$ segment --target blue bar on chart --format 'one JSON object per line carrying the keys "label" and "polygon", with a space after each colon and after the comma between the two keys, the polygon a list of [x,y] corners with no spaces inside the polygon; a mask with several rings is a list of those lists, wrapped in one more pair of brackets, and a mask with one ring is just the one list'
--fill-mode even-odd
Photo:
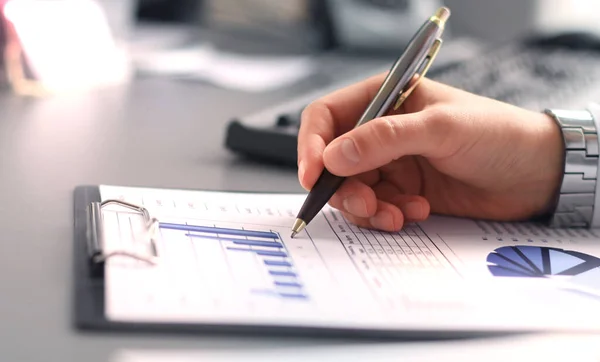
{"label": "blue bar on chart", "polygon": [[278,233],[271,232],[257,231],[240,229],[224,228],[205,226],[201,226],[185,224],[163,223],[159,223],[159,227],[164,229],[168,229],[192,232],[202,232],[215,234],[228,235],[242,236],[249,237],[256,237],[274,239],[279,239]]}
{"label": "blue bar on chart", "polygon": [[181,231],[188,237],[213,242],[227,243],[225,249],[229,252],[238,252],[247,253],[249,257],[258,257],[265,268],[266,274],[272,283],[272,289],[252,291],[259,294],[277,296],[284,299],[308,299],[298,275],[294,270],[294,266],[278,233],[270,231],[263,231],[183,224],[169,223],[159,223],[159,228]]}
{"label": "blue bar on chart", "polygon": [[199,234],[187,233],[186,236],[198,238],[211,239],[222,241],[228,241],[238,245],[259,246],[266,247],[283,248],[283,244],[278,242],[262,241],[242,239],[230,238],[223,238],[215,236],[201,235]]}
{"label": "blue bar on chart", "polygon": [[255,254],[261,256],[281,257],[284,258],[288,257],[287,253],[282,251],[274,251],[260,250],[244,248],[238,247],[240,248],[232,247],[227,247],[227,250],[234,251],[238,251],[254,253]]}
{"label": "blue bar on chart", "polygon": [[275,276],[282,276],[293,277],[297,277],[297,274],[293,272],[284,271],[270,270],[269,273],[270,275]]}
{"label": "blue bar on chart", "polygon": [[274,260],[264,260],[264,264],[268,266],[276,266],[287,267],[291,267],[292,265],[292,264],[286,261]]}
{"label": "blue bar on chart", "polygon": [[296,292],[285,291],[263,290],[257,289],[259,290],[255,290],[251,291],[255,294],[260,295],[269,295],[279,297],[283,299],[294,299],[299,300],[297,299],[305,300],[309,299],[308,295],[305,294],[300,291]]}
{"label": "blue bar on chart", "polygon": [[275,285],[283,287],[289,287],[302,288],[302,286],[300,283],[294,282],[289,282],[275,281]]}

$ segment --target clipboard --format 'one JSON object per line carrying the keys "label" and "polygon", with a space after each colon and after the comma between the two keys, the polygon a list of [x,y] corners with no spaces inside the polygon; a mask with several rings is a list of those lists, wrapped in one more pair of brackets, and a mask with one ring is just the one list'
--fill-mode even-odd
{"label": "clipboard", "polygon": [[[213,323],[201,324],[183,323],[129,322],[113,321],[106,318],[105,312],[104,272],[105,262],[112,254],[104,255],[102,248],[102,224],[99,213],[105,205],[121,203],[119,200],[101,200],[99,186],[89,185],[81,185],[74,188],[74,237],[73,260],[74,285],[73,296],[73,320],[75,329],[82,331],[111,331],[153,333],[218,334],[314,337],[372,339],[431,340],[465,338],[506,334],[486,331],[450,331],[376,330],[341,328],[328,328],[316,327],[249,324],[223,324]],[[149,216],[143,207],[122,202],[122,207],[142,213],[150,224],[156,221]],[[135,258],[142,259],[153,255],[135,255],[123,250],[120,255],[128,255]]]}
{"label": "clipboard", "polygon": [[[74,246],[73,250],[74,296],[73,320],[76,328],[83,330],[124,330],[137,331],[165,329],[174,329],[169,325],[150,325],[144,326],[135,324],[110,321],[105,317],[104,288],[104,269],[106,260],[113,255],[125,255],[142,260],[154,255],[138,255],[125,250],[105,255],[102,246],[102,225],[100,212],[105,205],[112,204],[119,204],[124,207],[139,212],[147,217],[149,222],[155,222],[149,218],[145,208],[118,200],[108,200],[102,201],[98,186],[85,185],[76,187],[74,191]],[[176,329],[188,329],[183,324]]]}
{"label": "clipboard", "polygon": [[[154,258],[161,258],[160,252],[153,248],[153,227],[161,221],[152,217],[144,207],[113,199],[102,200],[99,185],[83,185],[75,187],[73,203],[74,209],[73,288],[73,324],[76,329],[82,331],[102,331],[156,333],[214,334],[291,337],[330,338],[346,338],[374,340],[441,340],[496,336],[509,334],[535,332],[540,329],[534,325],[522,328],[517,324],[502,327],[494,324],[471,325],[467,327],[455,326],[438,328],[435,323],[422,327],[413,328],[409,325],[397,325],[380,328],[366,325],[353,326],[352,315],[348,316],[350,322],[343,321],[337,325],[329,325],[318,321],[297,324],[278,321],[270,323],[259,319],[251,322],[234,320],[228,321],[177,322],[172,320],[165,322],[112,320],[106,317],[104,271],[107,259],[115,255],[122,255],[152,264]],[[144,219],[148,233],[140,241],[148,244],[148,254],[139,254],[126,250],[119,250],[108,253],[103,249],[103,224],[101,214],[103,207],[116,204],[128,212],[138,212]],[[239,195],[250,193],[241,191],[218,191],[223,194],[230,193]],[[279,198],[279,193],[271,192],[266,194],[275,195]]]}

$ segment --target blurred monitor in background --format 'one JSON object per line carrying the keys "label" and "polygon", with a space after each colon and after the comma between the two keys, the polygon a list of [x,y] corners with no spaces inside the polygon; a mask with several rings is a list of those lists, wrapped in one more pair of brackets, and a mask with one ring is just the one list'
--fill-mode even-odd
{"label": "blurred monitor in background", "polygon": [[137,0],[138,4],[137,5],[136,16],[137,20],[176,23],[188,23],[193,24],[198,22],[198,18],[203,4],[203,0]]}
{"label": "blurred monitor in background", "polygon": [[140,0],[137,15],[141,21],[159,21],[195,24],[212,29],[250,33],[278,38],[287,37],[294,41],[308,41],[320,49],[340,48],[377,51],[382,50],[397,51],[399,47],[404,46],[423,21],[434,13],[437,8],[444,3],[440,0],[161,0]]}
{"label": "blurred monitor in background", "polygon": [[447,5],[453,10],[449,28],[452,35],[473,37],[492,42],[504,42],[532,34],[541,34],[578,30],[600,33],[600,1],[596,0],[385,0],[139,0],[137,18],[147,20],[193,23],[214,27],[234,26],[257,30],[273,29],[284,30],[286,22],[309,22],[311,30],[316,30],[324,48],[338,47],[370,49],[397,47],[407,41],[407,34],[414,32],[421,21],[440,5]]}

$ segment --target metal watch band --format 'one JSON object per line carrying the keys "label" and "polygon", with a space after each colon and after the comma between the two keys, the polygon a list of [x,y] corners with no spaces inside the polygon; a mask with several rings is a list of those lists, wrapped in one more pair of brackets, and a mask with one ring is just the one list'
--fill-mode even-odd
{"label": "metal watch band", "polygon": [[565,154],[564,175],[556,208],[549,223],[554,227],[589,227],[592,222],[594,207],[599,154],[598,137],[593,115],[587,111],[548,110],[544,111],[558,123],[562,131],[565,147]]}

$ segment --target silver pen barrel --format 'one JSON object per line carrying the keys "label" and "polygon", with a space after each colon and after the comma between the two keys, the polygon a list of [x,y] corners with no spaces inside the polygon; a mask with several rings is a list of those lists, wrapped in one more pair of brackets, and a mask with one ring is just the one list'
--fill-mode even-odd
{"label": "silver pen barrel", "polygon": [[446,20],[450,17],[450,12],[447,8],[442,7],[430,18],[423,24],[410,41],[403,53],[395,62],[386,78],[383,82],[375,97],[373,102],[366,108],[356,125],[357,127],[373,119],[381,117],[387,112],[394,101],[401,92],[409,83],[424,61],[427,57],[436,40],[438,40],[443,32]]}

